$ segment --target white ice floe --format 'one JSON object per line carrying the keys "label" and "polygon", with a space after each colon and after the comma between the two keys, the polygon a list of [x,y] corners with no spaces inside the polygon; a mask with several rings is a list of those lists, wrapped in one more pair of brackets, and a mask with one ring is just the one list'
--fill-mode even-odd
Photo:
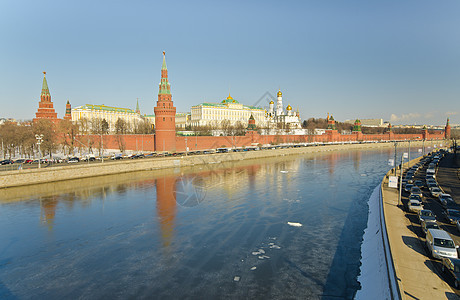
{"label": "white ice floe", "polygon": [[259,249],[258,251],[263,254],[265,254],[265,251],[263,249]]}
{"label": "white ice floe", "polygon": [[287,222],[288,225],[295,227],[302,227],[303,225],[301,223],[295,222]]}
{"label": "white ice floe", "polygon": [[240,280],[240,276],[235,276],[234,279],[235,282],[239,282]]}
{"label": "white ice floe", "polygon": [[281,247],[277,245],[270,245],[270,248],[273,249],[281,249]]}
{"label": "white ice floe", "polygon": [[279,172],[283,173],[288,173],[288,171],[282,170],[282,171]]}
{"label": "white ice floe", "polygon": [[254,268],[253,266],[250,270],[252,271],[257,269],[258,268],[254,266]]}
{"label": "white ice floe", "polygon": [[265,259],[269,259],[270,257],[266,255],[261,255],[263,256],[258,256],[258,258],[262,260]]}

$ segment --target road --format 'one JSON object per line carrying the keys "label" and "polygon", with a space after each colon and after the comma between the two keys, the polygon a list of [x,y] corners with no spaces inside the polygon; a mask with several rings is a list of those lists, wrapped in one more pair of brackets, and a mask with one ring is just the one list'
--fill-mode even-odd
{"label": "road", "polygon": [[[436,177],[438,184],[445,192],[451,194],[451,195],[460,210],[460,181],[458,175],[460,161],[459,156],[455,157],[453,153],[448,153],[440,162],[438,166]],[[449,233],[454,240],[456,245],[460,245],[460,234],[455,225],[449,224],[443,214],[444,210],[440,203],[432,196],[426,186],[422,189],[423,193],[423,207],[432,211],[436,216],[438,224],[441,228]],[[457,295],[460,295],[460,291],[453,288],[453,280],[441,272],[441,261],[429,258],[425,244],[425,236],[422,230],[416,214],[406,212],[406,216],[409,220],[411,224],[409,229],[418,236],[418,238],[421,248],[423,248],[427,257],[431,263],[435,272],[451,286]],[[421,180],[425,183],[426,165],[416,173],[414,180]],[[404,193],[402,198],[403,204],[407,202],[408,193]]]}

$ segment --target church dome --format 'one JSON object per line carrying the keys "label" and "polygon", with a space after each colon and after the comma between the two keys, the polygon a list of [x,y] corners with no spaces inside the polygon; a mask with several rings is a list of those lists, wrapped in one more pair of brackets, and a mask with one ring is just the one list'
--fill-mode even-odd
{"label": "church dome", "polygon": [[277,97],[281,97],[282,96],[282,92],[279,90],[277,93]]}
{"label": "church dome", "polygon": [[270,105],[275,103],[274,102],[273,100],[271,101],[270,101],[269,105],[270,103]]}
{"label": "church dome", "polygon": [[289,111],[293,110],[292,109],[292,108],[289,104],[286,109]]}
{"label": "church dome", "polygon": [[234,99],[230,96],[230,92],[229,95],[226,99],[227,100],[232,100]]}

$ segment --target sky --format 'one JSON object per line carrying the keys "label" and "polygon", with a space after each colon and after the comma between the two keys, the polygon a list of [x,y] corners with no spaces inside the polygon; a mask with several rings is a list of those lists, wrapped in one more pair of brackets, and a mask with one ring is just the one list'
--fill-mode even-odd
{"label": "sky", "polygon": [[460,0],[431,1],[417,0],[360,1],[356,0],[278,1],[117,1],[46,1],[0,0],[0,118],[33,119],[38,107],[44,71],[58,117],[63,118],[67,99],[74,107],[86,104],[100,104],[135,109],[137,98],[142,114],[152,114],[157,99],[163,50],[165,51],[174,104],[179,112],[189,112],[191,106],[204,102],[219,102],[230,94],[242,104],[266,107],[279,88],[283,93],[283,104],[299,110],[302,119],[325,118],[328,112],[338,121],[374,118],[380,118],[393,124],[444,125],[449,116],[451,124],[460,124]]}

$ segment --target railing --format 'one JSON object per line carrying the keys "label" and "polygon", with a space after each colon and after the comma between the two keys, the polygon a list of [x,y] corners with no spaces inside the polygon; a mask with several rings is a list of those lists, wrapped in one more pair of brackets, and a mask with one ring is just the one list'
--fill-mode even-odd
{"label": "railing", "polygon": [[379,190],[379,201],[380,223],[380,230],[382,237],[386,267],[387,267],[388,281],[392,300],[393,299],[402,299],[395,269],[392,255],[387,232],[383,207],[382,185]]}

